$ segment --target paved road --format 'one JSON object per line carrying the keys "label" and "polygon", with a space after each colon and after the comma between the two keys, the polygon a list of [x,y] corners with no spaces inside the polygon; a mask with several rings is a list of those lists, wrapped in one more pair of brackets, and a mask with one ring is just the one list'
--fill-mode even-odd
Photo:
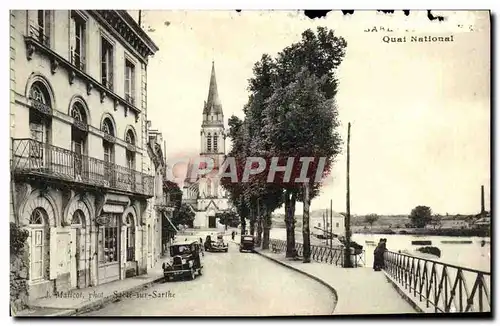
{"label": "paved road", "polygon": [[[315,281],[296,272],[276,264],[256,254],[248,253],[239,253],[237,246],[230,242],[229,253],[206,253],[204,259],[204,271],[202,276],[198,277],[193,281],[181,281],[158,284],[140,293],[144,297],[125,298],[102,309],[87,314],[84,316],[247,316],[264,315],[268,316],[279,315],[324,315],[332,312],[334,302],[331,293],[327,288]],[[165,293],[163,298],[160,297],[161,293]]]}

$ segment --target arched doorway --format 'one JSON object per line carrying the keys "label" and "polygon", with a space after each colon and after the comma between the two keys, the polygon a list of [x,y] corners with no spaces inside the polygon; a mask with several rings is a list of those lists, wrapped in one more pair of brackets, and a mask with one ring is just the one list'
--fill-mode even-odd
{"label": "arched doorway", "polygon": [[127,231],[126,232],[126,260],[129,261],[135,261],[135,229],[134,218],[132,214],[133,213],[129,213],[126,218]]}
{"label": "arched doorway", "polygon": [[211,228],[216,228],[216,219],[215,212],[211,211],[209,214],[208,219],[208,227]]}
{"label": "arched doorway", "polygon": [[85,220],[85,216],[82,210],[78,209],[74,211],[71,220],[71,227],[75,232],[75,244],[71,246],[72,252],[74,249],[74,255],[71,256],[72,261],[70,262],[71,266],[71,282],[72,288],[84,288],[86,285],[86,273],[80,273],[80,271],[86,267],[86,255],[85,240],[82,236]]}
{"label": "arched doorway", "polygon": [[39,282],[49,280],[50,272],[50,227],[48,221],[48,216],[46,210],[40,207],[36,207],[32,212],[29,219],[30,237],[29,247],[30,255],[29,278],[31,282]]}

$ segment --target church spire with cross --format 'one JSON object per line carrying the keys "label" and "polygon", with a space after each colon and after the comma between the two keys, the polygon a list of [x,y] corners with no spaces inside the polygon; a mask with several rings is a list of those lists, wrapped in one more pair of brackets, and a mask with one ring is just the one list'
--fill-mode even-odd
{"label": "church spire with cross", "polygon": [[212,62],[212,66],[209,87],[207,100],[204,104],[203,115],[203,122],[212,123],[210,124],[217,123],[223,123],[223,112],[221,103],[218,92],[217,85],[214,60]]}

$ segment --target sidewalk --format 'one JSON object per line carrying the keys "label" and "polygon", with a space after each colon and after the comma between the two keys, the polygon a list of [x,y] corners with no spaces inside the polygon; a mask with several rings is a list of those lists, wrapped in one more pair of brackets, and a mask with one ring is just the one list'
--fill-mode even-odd
{"label": "sidewalk", "polygon": [[[284,253],[276,254],[269,251],[256,249],[257,253],[283,265],[293,269],[302,271],[323,281],[335,289],[337,296],[337,304],[335,308],[334,314],[344,315],[359,314],[400,314],[417,313],[413,307],[406,302],[387,279],[384,272],[374,272],[372,268],[364,267],[353,268],[347,269],[325,263],[313,262],[305,264],[300,261],[287,260]],[[234,242],[239,244],[239,240],[237,237]]]}
{"label": "sidewalk", "polygon": [[69,291],[67,295],[63,298],[54,296],[35,300],[29,303],[29,309],[17,313],[14,317],[29,317],[44,316],[48,317],[57,316],[68,316],[83,312],[97,309],[116,300],[119,295],[125,292],[133,291],[137,291],[163,279],[162,263],[169,258],[165,257],[158,261],[152,269],[148,270],[148,274],[146,274],[93,287],[82,289],[76,289]]}

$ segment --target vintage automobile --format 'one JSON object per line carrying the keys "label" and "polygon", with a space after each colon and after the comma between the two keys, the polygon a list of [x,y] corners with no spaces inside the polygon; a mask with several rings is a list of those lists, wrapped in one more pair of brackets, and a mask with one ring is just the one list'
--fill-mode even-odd
{"label": "vintage automobile", "polygon": [[162,266],[165,280],[168,281],[179,278],[186,278],[193,280],[195,279],[197,275],[202,275],[203,264],[202,263],[200,254],[201,250],[201,245],[196,241],[189,242],[175,243],[170,246],[170,252],[171,260],[167,263],[164,262]]}
{"label": "vintage automobile", "polygon": [[247,251],[253,252],[255,247],[255,245],[254,236],[250,235],[242,235],[240,241],[240,245],[239,250],[240,252]]}
{"label": "vintage automobile", "polygon": [[222,234],[218,234],[217,237],[217,241],[212,240],[210,235],[207,235],[204,245],[205,251],[210,252],[228,252],[228,244],[224,243],[223,236]]}

